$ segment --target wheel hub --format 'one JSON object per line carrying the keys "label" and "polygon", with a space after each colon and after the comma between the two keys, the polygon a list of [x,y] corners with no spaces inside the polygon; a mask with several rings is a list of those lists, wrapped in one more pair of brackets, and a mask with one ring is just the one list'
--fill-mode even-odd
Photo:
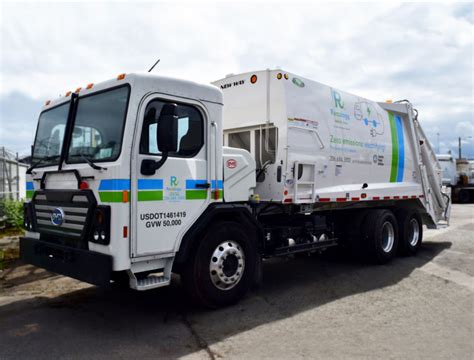
{"label": "wheel hub", "polygon": [[389,253],[392,249],[394,244],[395,234],[394,228],[391,222],[387,221],[383,224],[382,229],[382,250],[387,253]]}
{"label": "wheel hub", "polygon": [[217,246],[211,257],[209,269],[212,282],[214,286],[221,290],[228,290],[234,287],[241,280],[245,266],[245,256],[243,250],[240,245],[233,241],[226,241]]}
{"label": "wheel hub", "polygon": [[416,246],[419,240],[419,233],[420,233],[418,221],[414,218],[410,220],[410,237],[409,242],[412,247]]}

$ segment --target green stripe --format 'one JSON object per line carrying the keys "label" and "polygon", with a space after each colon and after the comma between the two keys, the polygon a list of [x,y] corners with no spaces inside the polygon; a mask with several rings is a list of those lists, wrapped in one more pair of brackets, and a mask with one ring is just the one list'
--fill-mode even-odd
{"label": "green stripe", "polygon": [[138,191],[138,201],[158,201],[163,200],[163,191]]}
{"label": "green stripe", "polygon": [[206,190],[186,190],[186,199],[189,200],[207,199],[208,193],[208,191]]}
{"label": "green stripe", "polygon": [[123,191],[105,191],[107,192],[101,191],[100,190],[99,195],[101,202],[122,202],[123,200]]}
{"label": "green stripe", "polygon": [[34,194],[34,190],[27,190],[26,193],[26,198],[28,199],[32,199],[32,198]]}
{"label": "green stripe", "polygon": [[398,139],[396,126],[394,117],[393,113],[389,112],[388,114],[389,116],[390,128],[391,132],[392,144],[392,158],[391,165],[390,182],[396,182],[397,177],[398,161]]}

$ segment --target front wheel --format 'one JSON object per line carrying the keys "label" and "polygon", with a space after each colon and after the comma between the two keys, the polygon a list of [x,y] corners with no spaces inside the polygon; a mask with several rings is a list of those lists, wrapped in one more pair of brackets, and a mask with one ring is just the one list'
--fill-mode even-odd
{"label": "front wheel", "polygon": [[243,297],[250,287],[254,278],[258,255],[254,236],[243,229],[237,223],[229,221],[223,221],[212,226],[198,245],[194,254],[188,261],[182,274],[185,287],[195,301],[209,308],[215,308],[235,303]]}

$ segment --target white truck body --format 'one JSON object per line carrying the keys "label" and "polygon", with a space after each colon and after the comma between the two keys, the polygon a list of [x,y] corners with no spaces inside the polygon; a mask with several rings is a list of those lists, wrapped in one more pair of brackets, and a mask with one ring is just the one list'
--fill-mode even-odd
{"label": "white truck body", "polygon": [[[411,105],[405,104],[379,103],[279,70],[257,72],[229,76],[213,83],[222,89],[224,96],[224,143],[228,146],[236,146],[231,137],[247,137],[251,139],[246,147],[261,165],[259,154],[265,153],[265,143],[258,144],[259,135],[276,128],[278,133],[271,139],[272,145],[277,144],[276,157],[266,168],[267,176],[263,182],[257,182],[256,192],[263,201],[303,204],[314,204],[364,202],[384,200],[421,199],[431,218],[430,228],[445,218],[446,199],[441,194],[441,172],[432,149],[417,121],[413,120]],[[282,171],[281,181],[277,180],[277,171]],[[253,74],[257,80],[254,84],[249,81]],[[298,176],[294,176],[297,168]]]}
{"label": "white truck body", "polygon": [[406,253],[414,254],[421,243],[422,223],[433,229],[449,221],[449,196],[441,191],[441,169],[409,103],[377,103],[280,70],[269,70],[232,76],[215,82],[213,86],[146,74],[123,74],[112,80],[78,89],[57,100],[47,102],[40,116],[27,183],[27,195],[31,200],[25,204],[26,236],[20,240],[23,261],[95,284],[107,284],[121,279],[125,274],[127,285],[139,291],[169,285],[172,271],[182,274],[186,286],[199,301],[211,307],[228,304],[241,297],[260,272],[260,259],[300,252],[315,252],[340,244],[356,244],[354,238],[381,239],[359,247],[362,252],[366,249],[372,260],[381,263],[389,261],[396,253],[398,245]]}

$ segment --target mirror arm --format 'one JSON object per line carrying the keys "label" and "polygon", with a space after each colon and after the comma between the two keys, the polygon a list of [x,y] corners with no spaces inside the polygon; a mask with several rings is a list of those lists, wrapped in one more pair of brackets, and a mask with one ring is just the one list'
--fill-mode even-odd
{"label": "mirror arm", "polygon": [[150,159],[146,159],[142,160],[141,167],[140,172],[141,170],[141,174],[146,175],[154,175],[158,169],[162,167],[162,166],[166,161],[168,157],[168,152],[163,152],[162,155],[161,159],[159,161],[155,161]]}
{"label": "mirror arm", "polygon": [[161,168],[166,161],[168,157],[168,152],[163,152],[160,160],[155,162],[155,171]]}

